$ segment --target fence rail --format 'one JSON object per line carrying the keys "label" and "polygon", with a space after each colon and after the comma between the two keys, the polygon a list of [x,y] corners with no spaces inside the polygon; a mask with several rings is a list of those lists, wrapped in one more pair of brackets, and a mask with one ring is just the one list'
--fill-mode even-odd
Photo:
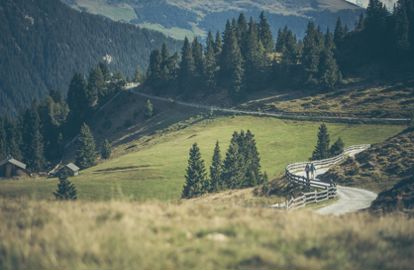
{"label": "fence rail", "polygon": [[[294,163],[287,166],[285,174],[288,180],[293,183],[305,186],[309,186],[316,189],[314,191],[302,194],[296,198],[292,198],[284,203],[275,205],[273,207],[289,209],[296,209],[304,207],[309,204],[322,202],[328,200],[333,199],[337,197],[337,191],[336,184],[332,181],[329,183],[323,182],[317,179],[317,178],[309,182],[305,176],[301,175],[306,166],[309,162],[297,162],[299,163]],[[365,144],[361,145],[356,145],[345,148],[343,153],[337,156],[327,159],[312,162],[319,170],[329,168],[344,161],[348,157],[353,154],[361,152],[369,148],[369,144]]]}

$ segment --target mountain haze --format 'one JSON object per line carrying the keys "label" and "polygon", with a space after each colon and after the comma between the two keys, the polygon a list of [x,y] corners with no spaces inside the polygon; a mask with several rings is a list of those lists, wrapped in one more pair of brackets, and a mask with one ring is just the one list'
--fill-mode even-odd
{"label": "mountain haze", "polygon": [[324,29],[329,26],[332,30],[339,15],[349,27],[353,27],[357,18],[363,10],[358,6],[343,0],[262,0],[256,1],[248,0],[244,1],[234,0],[201,0],[195,1],[177,0],[63,0],[62,1],[77,9],[105,16],[116,20],[130,22],[151,29],[159,30],[171,36],[182,39],[185,35],[189,36],[196,35],[205,36],[208,30],[216,31],[221,30],[227,19],[237,17],[240,12],[244,12],[247,16],[257,17],[261,11],[265,11],[274,32],[278,29],[287,25],[299,36],[303,36],[307,22],[313,20]]}
{"label": "mountain haze", "polygon": [[0,113],[13,115],[31,103],[35,99],[40,100],[51,90],[65,91],[74,72],[86,73],[93,66],[104,59],[108,60],[110,70],[122,72],[126,75],[131,76],[137,67],[145,68],[151,51],[165,42],[174,50],[178,48],[178,42],[167,38],[162,34],[137,27],[132,25],[114,22],[102,17],[79,12],[72,9],[57,0],[1,0],[0,6]]}

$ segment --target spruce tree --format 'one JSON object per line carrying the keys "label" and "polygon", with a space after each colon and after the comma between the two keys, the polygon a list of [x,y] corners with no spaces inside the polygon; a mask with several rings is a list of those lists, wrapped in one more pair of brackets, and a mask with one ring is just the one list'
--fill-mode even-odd
{"label": "spruce tree", "polygon": [[182,57],[180,65],[179,74],[178,81],[179,79],[179,85],[184,93],[183,94],[188,97],[191,93],[192,88],[192,84],[194,80],[195,66],[191,45],[188,39],[189,38],[185,38],[183,47],[182,48]]}
{"label": "spruce tree", "polygon": [[7,139],[4,125],[4,121],[2,117],[0,117],[0,160],[2,160],[7,157],[7,151],[6,147],[7,143],[6,139]]}
{"label": "spruce tree", "polygon": [[222,50],[223,48],[221,32],[217,31],[215,39],[214,48],[217,63],[219,63],[219,59],[221,56]]}
{"label": "spruce tree", "polygon": [[266,51],[266,52],[270,52],[273,51],[274,45],[273,37],[272,34],[269,23],[268,23],[267,19],[264,14],[264,12],[263,11],[260,15],[259,30],[259,38],[262,44]]}
{"label": "spruce tree", "polygon": [[43,138],[41,134],[40,128],[40,121],[36,105],[32,105],[31,109],[27,109],[23,116],[22,132],[23,152],[24,161],[30,169],[34,171],[38,171],[42,169],[45,163],[44,156],[44,151]]}
{"label": "spruce tree", "polygon": [[340,17],[338,17],[335,28],[334,35],[334,41],[336,46],[339,46],[343,41],[345,37],[346,33],[345,27],[342,25],[342,21]]}
{"label": "spruce tree", "polygon": [[182,198],[186,199],[195,197],[200,196],[208,192],[209,187],[209,183],[207,178],[207,174],[205,168],[204,161],[202,160],[200,150],[197,144],[195,143],[190,150],[189,155],[188,165],[185,178],[186,180],[182,193]]}
{"label": "spruce tree", "polygon": [[257,149],[256,142],[253,135],[249,129],[243,139],[244,141],[244,148],[243,150],[245,158],[246,164],[246,173],[245,180],[242,184],[242,187],[252,187],[263,183],[264,179],[261,173],[260,157]]}
{"label": "spruce tree", "polygon": [[163,81],[162,64],[162,58],[161,53],[159,50],[155,50],[151,52],[149,66],[147,72],[147,78],[146,82],[152,87],[153,87],[156,93],[160,93],[160,89],[159,89],[162,85]]}
{"label": "spruce tree", "polygon": [[243,183],[245,179],[246,172],[245,167],[245,162],[243,154],[241,152],[239,140],[240,140],[240,135],[236,132],[234,132],[223,164],[222,182],[225,186],[225,188],[233,189],[241,187],[241,183]]}
{"label": "spruce tree", "polygon": [[221,176],[222,176],[223,165],[221,157],[221,153],[220,149],[219,142],[217,141],[215,146],[212,160],[212,164],[210,167],[210,192],[216,192],[223,189],[225,186],[223,182],[222,184],[222,180]]}
{"label": "spruce tree", "polygon": [[317,143],[314,151],[311,158],[313,160],[320,160],[324,159],[329,158],[330,154],[329,150],[330,140],[328,131],[327,127],[324,123],[319,127],[319,131],[317,137]]}
{"label": "spruce tree", "polygon": [[323,43],[321,40],[319,31],[315,28],[315,24],[313,22],[309,22],[307,28],[305,37],[303,41],[302,66],[303,65],[305,70],[307,74],[307,83],[315,83],[315,80],[319,71],[318,69],[320,61],[320,54],[323,48]]}
{"label": "spruce tree", "polygon": [[150,100],[147,100],[146,103],[144,114],[147,119],[152,117],[154,114],[153,104],[152,104]]}
{"label": "spruce tree", "polygon": [[265,50],[261,42],[258,37],[258,32],[256,23],[251,19],[249,23],[249,27],[245,39],[245,80],[248,88],[252,89],[257,86],[261,78],[260,74],[263,70],[265,65]]}
{"label": "spruce tree", "polygon": [[244,49],[243,42],[246,38],[248,27],[247,21],[245,16],[244,13],[240,13],[240,14],[237,21],[237,33],[238,43],[240,44],[240,48],[243,55],[244,55],[245,51]]}
{"label": "spruce tree", "polygon": [[70,111],[69,115],[68,132],[69,137],[73,135],[78,131],[80,126],[85,119],[87,115],[89,106],[89,100],[87,90],[87,84],[83,76],[79,73],[75,73],[70,83],[67,99],[68,106]]}
{"label": "spruce tree", "polygon": [[95,165],[96,161],[97,154],[96,150],[96,146],[94,138],[90,129],[85,123],[81,128],[80,133],[78,140],[78,147],[76,153],[76,164],[82,169],[84,169],[92,166]]}
{"label": "spruce tree", "polygon": [[57,190],[53,193],[56,199],[59,200],[76,200],[77,198],[77,192],[76,188],[73,183],[72,184],[70,180],[68,180],[68,176],[66,174],[62,173],[59,177],[59,181],[57,186]]}
{"label": "spruce tree", "polygon": [[339,139],[331,146],[330,151],[330,156],[333,157],[342,154],[344,150],[344,143],[341,138],[337,138]]}
{"label": "spruce tree", "polygon": [[214,41],[213,36],[211,32],[209,32],[206,43],[205,61],[204,76],[206,82],[206,86],[211,89],[210,90],[210,91],[216,87],[216,79],[217,67],[216,56],[214,46]]}
{"label": "spruce tree", "polygon": [[195,69],[194,72],[194,83],[198,84],[196,85],[201,87],[200,82],[205,79],[203,78],[204,72],[204,60],[203,47],[201,43],[199,42],[197,38],[194,38],[192,45],[192,51],[194,62]]}
{"label": "spruce tree", "polygon": [[101,150],[101,158],[104,159],[109,159],[111,157],[112,151],[112,147],[110,142],[106,139],[105,139],[102,145]]}
{"label": "spruce tree", "polygon": [[320,61],[318,69],[319,71],[319,78],[321,85],[330,89],[333,89],[341,78],[341,76],[338,65],[337,66],[336,60],[334,56],[334,52],[335,46],[332,34],[328,31],[326,34],[325,45],[320,57]]}
{"label": "spruce tree", "polygon": [[22,146],[22,129],[19,124],[18,121],[14,121],[10,119],[6,118],[4,118],[4,127],[6,138],[6,156],[10,155],[17,159],[21,159],[23,158],[22,153],[20,146],[21,144]]}
{"label": "spruce tree", "polygon": [[297,64],[298,60],[298,54],[299,56],[297,41],[296,37],[291,30],[286,29],[284,35],[285,35],[284,39],[284,44],[282,48],[282,58],[281,62],[285,67],[288,66]]}
{"label": "spruce tree", "polygon": [[107,94],[106,90],[106,86],[104,76],[101,69],[100,70],[99,66],[90,71],[88,79],[87,93],[89,106],[92,107],[96,105],[97,101],[104,98]]}

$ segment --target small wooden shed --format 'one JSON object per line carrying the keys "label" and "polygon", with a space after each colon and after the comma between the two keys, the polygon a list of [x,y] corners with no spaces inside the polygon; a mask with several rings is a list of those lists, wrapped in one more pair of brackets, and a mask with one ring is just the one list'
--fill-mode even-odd
{"label": "small wooden shed", "polygon": [[79,175],[80,168],[73,163],[68,163],[70,164],[67,164],[58,170],[57,175],[58,176],[59,176],[64,173],[68,176],[75,176]]}
{"label": "small wooden shed", "polygon": [[31,175],[30,174],[29,172],[28,172],[26,164],[13,158],[14,157],[8,157],[0,162],[0,177],[3,178],[8,178]]}

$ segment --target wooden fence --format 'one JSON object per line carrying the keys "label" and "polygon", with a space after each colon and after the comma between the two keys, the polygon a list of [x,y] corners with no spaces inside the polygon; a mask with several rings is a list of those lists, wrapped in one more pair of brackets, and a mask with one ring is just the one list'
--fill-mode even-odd
{"label": "wooden fence", "polygon": [[[298,197],[288,200],[284,203],[274,205],[273,207],[288,209],[296,209],[304,207],[309,204],[316,203],[336,198],[337,192],[336,184],[332,181],[329,183],[323,182],[317,179],[311,180],[309,183],[306,177],[302,175],[308,162],[301,162],[297,163],[291,164],[286,167],[286,176],[289,181],[299,185],[308,186],[308,182],[313,189],[316,189],[313,192],[303,193]],[[358,145],[345,148],[343,153],[337,156],[327,159],[312,162],[318,170],[326,169],[344,161],[351,155],[368,149],[371,145],[366,144],[364,145]]]}

